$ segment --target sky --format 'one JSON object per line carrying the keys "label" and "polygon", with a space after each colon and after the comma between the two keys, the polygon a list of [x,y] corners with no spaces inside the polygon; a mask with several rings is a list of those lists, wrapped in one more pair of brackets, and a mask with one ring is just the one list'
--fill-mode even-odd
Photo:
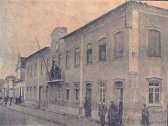
{"label": "sky", "polygon": [[[0,0],[0,79],[4,78],[8,75],[16,75],[15,70],[18,56],[19,52],[21,56],[27,56],[38,50],[38,47],[36,42],[35,37],[37,37],[41,48],[46,46],[50,46],[51,41],[50,38],[51,33],[55,27],[59,27],[64,26],[68,28],[68,32],[71,32],[105,13],[125,2],[127,0]],[[151,5],[168,9],[168,2],[164,1],[149,1],[144,1],[150,5]]]}

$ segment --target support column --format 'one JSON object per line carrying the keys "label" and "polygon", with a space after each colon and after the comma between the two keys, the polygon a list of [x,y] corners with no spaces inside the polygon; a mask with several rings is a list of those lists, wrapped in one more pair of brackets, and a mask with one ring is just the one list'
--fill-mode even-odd
{"label": "support column", "polygon": [[83,107],[83,35],[81,35],[81,39],[80,43],[81,41],[80,45],[81,43],[80,50],[80,101],[79,114],[80,118],[83,114],[82,115]]}
{"label": "support column", "polygon": [[128,81],[126,87],[126,92],[127,94],[126,99],[129,101],[126,101],[126,112],[124,116],[124,125],[135,126],[140,126],[141,114],[139,92],[138,74],[139,70],[138,65],[139,60],[138,58],[139,54],[138,48],[139,48],[138,44],[139,40],[139,23],[138,23],[139,18],[139,14],[138,10],[131,10],[131,16],[130,14],[132,28],[128,29],[129,33],[129,64]]}

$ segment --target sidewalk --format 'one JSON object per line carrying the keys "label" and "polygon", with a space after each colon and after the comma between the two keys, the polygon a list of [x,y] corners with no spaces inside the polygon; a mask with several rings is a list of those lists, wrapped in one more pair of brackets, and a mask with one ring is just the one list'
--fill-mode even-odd
{"label": "sidewalk", "polygon": [[[25,106],[12,104],[12,106],[7,105],[6,107],[12,110],[20,112],[34,117],[42,119],[53,122],[60,125],[65,126],[98,126],[101,124],[99,123],[98,123],[94,121],[92,121],[88,119],[79,119],[73,116],[66,115],[60,114],[53,112],[43,111],[39,109],[37,109],[26,107]],[[4,104],[3,106],[5,107]]]}

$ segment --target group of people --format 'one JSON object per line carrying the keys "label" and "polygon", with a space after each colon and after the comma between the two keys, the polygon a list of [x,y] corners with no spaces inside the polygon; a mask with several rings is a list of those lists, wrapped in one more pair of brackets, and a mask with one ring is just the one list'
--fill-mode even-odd
{"label": "group of people", "polygon": [[[107,111],[107,107],[102,103],[100,104],[98,114],[100,118],[100,120],[101,126],[104,126],[105,124],[105,116],[108,111],[108,125],[111,126],[121,126],[122,124],[122,102],[119,103],[119,107],[117,109],[117,107],[114,103],[113,101],[112,101],[110,106],[108,110]],[[146,105],[146,104],[143,105],[142,114],[142,125],[144,126],[148,126],[149,124],[149,114],[148,109]]]}
{"label": "group of people", "polygon": [[108,125],[111,126],[119,126],[117,125],[121,126],[122,122],[122,102],[120,102],[119,107],[118,109],[117,106],[113,103],[115,102],[111,101],[111,104],[108,110],[107,111],[107,107],[102,103],[100,104],[98,114],[100,118],[100,120],[101,126],[104,126],[105,124],[105,116],[108,111]]}
{"label": "group of people", "polygon": [[22,96],[18,96],[20,97],[16,97],[15,99],[15,101],[16,99],[15,104],[21,104],[23,101]]}
{"label": "group of people", "polygon": [[7,96],[4,98],[5,107],[7,104],[9,100],[10,103],[10,107],[12,103],[12,99],[14,98]]}

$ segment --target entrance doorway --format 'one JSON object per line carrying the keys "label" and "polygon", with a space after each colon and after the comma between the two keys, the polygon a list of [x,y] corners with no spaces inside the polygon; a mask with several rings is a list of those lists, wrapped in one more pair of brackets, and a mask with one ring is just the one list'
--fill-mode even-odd
{"label": "entrance doorway", "polygon": [[91,113],[92,109],[91,111],[92,96],[92,87],[91,83],[87,83],[86,86],[86,94],[84,107],[85,109],[85,116],[87,117],[91,117]]}
{"label": "entrance doorway", "polygon": [[115,83],[115,103],[118,109],[119,116],[121,121],[120,123],[122,124],[123,109],[123,82],[119,81],[118,81],[116,82]]}

